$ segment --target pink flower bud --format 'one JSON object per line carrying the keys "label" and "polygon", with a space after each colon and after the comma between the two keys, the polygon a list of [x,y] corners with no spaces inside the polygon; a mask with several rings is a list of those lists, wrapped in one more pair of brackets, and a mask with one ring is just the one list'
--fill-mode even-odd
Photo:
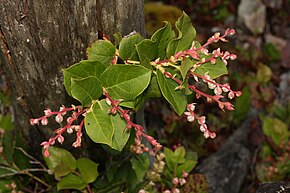
{"label": "pink flower bud", "polygon": [[206,125],[201,125],[200,128],[201,133],[202,132],[206,132]]}
{"label": "pink flower bud", "polygon": [[189,104],[187,108],[189,110],[194,111],[195,109],[195,104],[197,103],[191,103],[193,104]]}
{"label": "pink flower bud", "polygon": [[200,124],[204,124],[206,120],[206,117],[205,116],[201,116],[198,120],[199,125]]}
{"label": "pink flower bud", "polygon": [[30,119],[30,124],[32,125],[39,124],[39,120],[37,119]]}
{"label": "pink flower bud", "polygon": [[187,181],[183,178],[179,179],[179,182],[181,186],[185,184],[186,182]]}
{"label": "pink flower bud", "polygon": [[48,108],[45,110],[44,111],[45,116],[48,116],[46,117],[50,116],[51,112],[52,112],[51,109]]}
{"label": "pink flower bud", "polygon": [[222,90],[221,87],[217,86],[214,90],[215,95],[221,95],[222,94]]}
{"label": "pink flower bud", "polygon": [[235,95],[233,92],[229,92],[228,94],[228,98],[231,99],[232,99],[236,96]]}
{"label": "pink flower bud", "polygon": [[61,134],[57,139],[60,144],[62,144],[64,142],[64,138]]}
{"label": "pink flower bud", "polygon": [[207,132],[204,132],[204,136],[207,140],[208,137],[210,137],[209,131],[205,131]]}
{"label": "pink flower bud", "polygon": [[171,192],[176,193],[180,193],[180,190],[176,188]]}
{"label": "pink flower bud", "polygon": [[57,114],[56,118],[55,116],[55,120],[57,123],[61,123],[63,120],[63,118],[61,114]]}
{"label": "pink flower bud", "polygon": [[237,57],[235,54],[231,54],[230,58],[231,60],[235,60]]}
{"label": "pink flower bud", "polygon": [[171,191],[170,190],[166,190],[162,193],[171,193]]}
{"label": "pink flower bud", "polygon": [[183,171],[182,176],[184,178],[186,178],[188,175],[189,174],[185,171]]}
{"label": "pink flower bud", "polygon": [[210,133],[210,137],[213,139],[216,137],[216,133],[212,133],[214,132]]}
{"label": "pink flower bud", "polygon": [[50,155],[49,150],[48,152],[48,148],[44,149],[44,152],[43,153],[45,157],[49,157]]}
{"label": "pink flower bud", "polygon": [[69,134],[73,133],[73,128],[71,127],[70,126],[67,130],[68,135]]}
{"label": "pink flower bud", "polygon": [[43,125],[47,125],[48,123],[48,119],[47,118],[43,118],[41,121],[42,126]]}
{"label": "pink flower bud", "polygon": [[112,103],[111,102],[109,98],[106,98],[105,101],[110,107]]}
{"label": "pink flower bud", "polygon": [[78,141],[75,142],[71,145],[76,148],[81,146],[81,143]]}
{"label": "pink flower bud", "polygon": [[195,116],[190,115],[188,116],[187,117],[187,121],[189,122],[193,122],[195,118],[193,117]]}
{"label": "pink flower bud", "polygon": [[238,91],[235,93],[237,97],[241,96],[242,94],[242,92],[240,91]]}
{"label": "pink flower bud", "polygon": [[172,183],[175,185],[177,185],[179,182],[178,178],[176,176],[174,179],[173,177]]}

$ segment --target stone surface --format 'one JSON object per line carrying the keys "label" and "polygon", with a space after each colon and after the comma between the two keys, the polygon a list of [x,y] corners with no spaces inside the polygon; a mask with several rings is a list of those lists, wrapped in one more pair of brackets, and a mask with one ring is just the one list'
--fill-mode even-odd
{"label": "stone surface", "polygon": [[259,0],[242,0],[238,8],[238,16],[240,21],[244,23],[247,28],[254,34],[261,34],[264,30],[266,22],[266,6]]}
{"label": "stone surface", "polygon": [[289,193],[290,191],[290,182],[279,182],[275,183],[261,183],[258,188],[256,192],[257,193]]}
{"label": "stone surface", "polygon": [[256,117],[255,113],[250,115],[248,119],[244,122],[242,126],[236,130],[236,131],[222,146],[217,152],[213,154],[209,157],[201,162],[201,164],[197,167],[197,171],[205,175],[209,184],[209,193],[239,193],[241,187],[249,171],[249,167],[251,162],[251,151],[249,150],[247,137],[250,132],[250,128],[251,120]]}

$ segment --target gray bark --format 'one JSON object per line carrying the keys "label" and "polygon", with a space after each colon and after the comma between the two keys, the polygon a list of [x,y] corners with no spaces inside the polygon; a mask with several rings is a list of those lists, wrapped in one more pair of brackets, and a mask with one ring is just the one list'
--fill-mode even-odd
{"label": "gray bark", "polygon": [[40,142],[48,139],[55,128],[47,128],[29,125],[29,119],[33,117],[39,117],[43,115],[43,110],[48,107],[57,111],[62,104],[67,105],[71,99],[66,95],[63,85],[62,69],[85,58],[85,50],[89,44],[98,38],[102,34],[106,34],[110,36],[117,31],[124,35],[129,33],[134,30],[144,35],[144,25],[143,4],[143,0],[109,0],[52,0],[48,1],[44,0],[0,0],[0,52],[1,64],[4,68],[10,81],[10,86],[13,92],[16,127],[22,131],[25,141],[31,148],[40,152]]}

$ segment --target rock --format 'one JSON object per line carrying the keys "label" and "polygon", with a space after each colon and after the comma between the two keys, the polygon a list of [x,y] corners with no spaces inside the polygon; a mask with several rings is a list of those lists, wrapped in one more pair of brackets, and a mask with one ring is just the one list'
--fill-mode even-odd
{"label": "rock", "polygon": [[238,8],[238,12],[239,20],[243,22],[248,29],[254,34],[261,34],[264,30],[266,22],[266,6],[259,0],[242,0]]}
{"label": "rock", "polygon": [[204,174],[206,176],[209,186],[209,193],[238,193],[249,171],[249,167],[251,160],[251,152],[247,146],[248,136],[251,127],[250,125],[253,119],[256,118],[256,114],[251,114],[249,117],[243,124],[240,128],[238,128],[234,134],[227,140],[218,151],[204,160],[197,168],[197,172]]}
{"label": "rock", "polygon": [[259,186],[257,191],[255,192],[258,193],[289,193],[290,191],[290,183],[288,182],[280,182],[276,183],[261,183]]}

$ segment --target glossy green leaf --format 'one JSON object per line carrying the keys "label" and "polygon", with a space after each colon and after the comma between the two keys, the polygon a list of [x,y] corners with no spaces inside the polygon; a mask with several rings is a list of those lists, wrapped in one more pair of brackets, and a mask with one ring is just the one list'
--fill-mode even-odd
{"label": "glossy green leaf", "polygon": [[278,146],[283,142],[289,141],[288,140],[290,135],[290,133],[288,130],[288,125],[279,119],[276,118],[264,117],[262,121],[263,125],[263,131],[265,134],[267,136],[273,139],[274,143]]}
{"label": "glossy green leaf", "polygon": [[185,61],[182,61],[180,68],[180,72],[183,79],[184,81],[187,75],[188,70],[192,68],[193,67],[193,63],[190,59],[185,57],[184,60]]}
{"label": "glossy green leaf", "polygon": [[97,41],[91,44],[90,47],[87,48],[87,52],[86,50],[88,60],[95,60],[100,62],[106,65],[109,65],[111,62],[116,52],[116,49],[114,45],[110,42],[106,40],[97,40]]}
{"label": "glossy green leaf", "polygon": [[94,142],[99,143],[108,144],[106,145],[112,146],[112,140],[114,133],[114,128],[107,110],[104,109],[98,105],[99,101],[97,103],[93,105],[90,112],[86,114],[85,121],[85,128],[88,135]]}
{"label": "glossy green leaf", "polygon": [[81,175],[81,177],[82,181],[88,184],[89,183],[91,183],[95,181],[99,174],[98,171],[98,164],[94,162],[87,158],[79,158],[77,161],[77,167]]}
{"label": "glossy green leaf", "polygon": [[160,89],[162,93],[162,94],[165,98],[171,105],[174,109],[177,114],[180,115],[183,113],[186,107],[187,101],[186,95],[180,90],[175,90],[177,86],[179,86],[176,82],[171,79],[165,77],[165,75],[159,70],[157,70],[157,78]]}
{"label": "glossy green leaf", "polygon": [[200,65],[194,72],[201,75],[205,75],[207,72],[211,79],[214,79],[223,75],[228,74],[228,71],[226,66],[220,58],[217,58],[215,64],[211,64],[210,62],[205,63]]}
{"label": "glossy green leaf", "polygon": [[123,38],[122,39],[119,46],[119,57],[124,61],[129,59],[132,60],[139,60],[136,48],[136,45],[142,41],[143,39],[143,38],[139,33],[135,33],[135,34],[127,36],[126,38],[126,36]]}
{"label": "glossy green leaf", "polygon": [[63,70],[64,78],[64,83],[66,90],[70,96],[71,94],[71,80],[74,79],[79,79],[86,78],[90,76],[92,76],[98,79],[103,72],[109,65],[106,65],[101,63],[97,61],[92,61],[84,60],[80,62],[71,66],[70,67]]}
{"label": "glossy green leaf", "polygon": [[49,157],[45,157],[44,155],[44,159],[48,167],[57,177],[66,175],[75,170],[76,168],[76,161],[74,157],[73,157],[71,153],[64,149],[51,146],[49,149],[50,156]]}
{"label": "glossy green leaf", "polygon": [[133,100],[145,90],[149,84],[151,76],[151,70],[148,69],[142,66],[136,65],[123,65],[117,64],[119,65],[114,65],[107,68],[103,73],[100,78],[101,84],[102,82],[103,87],[105,87],[109,94],[109,95],[115,99],[123,99],[127,101]]}
{"label": "glossy green leaf", "polygon": [[97,100],[102,94],[103,90],[100,81],[96,77],[90,76],[89,77],[80,79],[72,79],[71,82],[71,93],[74,98],[78,100],[82,103],[83,107],[87,107],[90,106],[93,100]]}
{"label": "glossy green leaf", "polygon": [[152,40],[148,39],[144,39],[143,41],[136,46],[137,52],[140,59],[140,61],[141,65],[149,69],[151,69],[151,66],[150,61],[154,61],[152,60],[156,59],[158,50],[157,51],[157,47]]}
{"label": "glossy green leaf", "polygon": [[74,174],[70,174],[66,176],[61,179],[57,184],[57,186],[58,190],[67,189],[83,190],[86,186],[87,184],[82,181],[80,176],[78,176]]}
{"label": "glossy green leaf", "polygon": [[88,135],[94,142],[106,144],[112,148],[120,151],[123,149],[129,138],[130,134],[126,129],[126,124],[125,120],[121,118],[119,114],[111,115],[108,113],[110,108],[106,103],[104,99],[95,103],[90,112],[86,115],[85,120],[85,128]]}
{"label": "glossy green leaf", "polygon": [[170,41],[167,47],[167,57],[169,57],[180,51],[183,51],[189,49],[191,46],[192,42],[194,39],[196,35],[196,31],[194,27],[192,26],[190,17],[185,13],[183,11],[183,14],[178,20],[175,24],[178,32],[178,36]]}
{"label": "glossy green leaf", "polygon": [[175,36],[175,34],[173,30],[172,29],[171,23],[167,22],[165,22],[165,26],[159,29],[152,35],[151,39],[157,47],[157,55],[161,60],[165,59],[166,55],[166,51],[168,44]]}
{"label": "glossy green leaf", "polygon": [[140,60],[142,65],[150,69],[151,68],[150,61],[152,61],[158,58],[161,60],[165,59],[166,55],[166,49],[169,42],[175,35],[174,31],[173,31],[170,23],[166,22],[164,27],[163,27],[158,30],[152,35],[151,39],[145,39],[137,45],[137,49]]}
{"label": "glossy green leaf", "polygon": [[149,166],[149,158],[147,154],[142,154],[140,155],[139,155],[131,159],[131,161],[132,167],[136,175],[138,183],[139,182],[143,181],[143,179],[148,170]]}
{"label": "glossy green leaf", "polygon": [[157,79],[158,78],[154,75],[155,76],[152,76],[150,83],[146,90],[145,96],[147,99],[154,98],[160,98],[162,96],[161,91],[158,84]]}

